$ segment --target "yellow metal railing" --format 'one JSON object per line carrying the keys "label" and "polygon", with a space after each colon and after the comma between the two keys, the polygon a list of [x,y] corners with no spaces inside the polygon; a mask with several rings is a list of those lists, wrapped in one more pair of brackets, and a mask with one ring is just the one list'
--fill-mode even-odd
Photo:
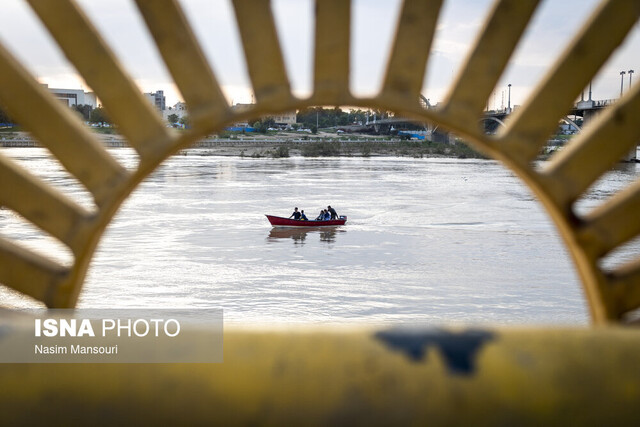
{"label": "yellow metal railing", "polygon": [[402,335],[411,351],[405,350],[387,334],[387,338],[375,338],[370,330],[359,331],[225,332],[225,361],[221,364],[64,364],[0,365],[0,408],[4,425],[38,425],[45,419],[49,425],[72,425],[111,426],[116,421],[138,425],[299,425],[311,426],[344,425],[496,426],[637,425],[639,420],[640,372],[638,368],[638,329],[613,328],[585,330],[492,330],[480,345],[465,350],[474,331],[435,331]]}
{"label": "yellow metal railing", "polygon": [[625,313],[640,307],[640,260],[607,272],[599,266],[602,258],[640,233],[640,183],[635,183],[585,216],[574,210],[574,203],[601,176],[640,141],[640,85],[634,87],[598,117],[562,151],[552,156],[542,171],[531,164],[574,101],[640,17],[639,0],[603,0],[525,104],[514,113],[501,133],[495,136],[485,135],[477,125],[488,99],[538,5],[538,0],[498,0],[441,109],[423,109],[418,100],[442,0],[405,0],[381,93],[373,98],[354,97],[349,90],[350,2],[345,0],[316,0],[314,90],[310,99],[298,99],[292,95],[268,0],[233,0],[256,103],[250,111],[231,111],[188,23],[176,0],[135,0],[175,82],[186,101],[193,124],[192,130],[179,134],[167,129],[84,13],[73,0],[27,0],[69,60],[100,99],[109,116],[141,159],[137,169],[128,171],[114,159],[72,113],[55,100],[4,47],[0,46],[0,104],[27,130],[32,133],[93,196],[95,207],[84,208],[6,157],[0,155],[0,205],[13,210],[67,246],[75,256],[72,266],[59,265],[6,239],[0,239],[0,282],[45,303],[49,307],[74,307],[89,263],[105,227],[131,191],[166,158],[226,124],[249,117],[317,105],[347,105],[388,109],[405,117],[436,123],[460,135],[474,147],[503,162],[527,184],[543,203],[564,239],[580,275],[594,322],[620,321]]}

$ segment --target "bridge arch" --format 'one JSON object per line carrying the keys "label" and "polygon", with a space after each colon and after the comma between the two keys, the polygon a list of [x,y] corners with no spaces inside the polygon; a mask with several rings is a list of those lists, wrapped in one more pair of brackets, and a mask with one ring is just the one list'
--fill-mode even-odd
{"label": "bridge arch", "polygon": [[432,106],[429,101],[424,95],[420,94],[419,95],[420,101],[424,104],[426,108],[431,108]]}
{"label": "bridge arch", "polygon": [[[492,116],[488,116],[481,118],[479,121],[479,123],[483,123],[487,121],[492,121],[498,123],[498,126],[502,126],[502,127],[506,128],[506,124],[502,120]],[[484,128],[483,131],[486,131],[486,128]]]}
{"label": "bridge arch", "polygon": [[501,120],[495,117],[489,116],[481,119],[480,118],[480,122],[489,121],[494,121],[498,123],[500,125],[504,127],[506,127],[506,124]]}
{"label": "bridge arch", "polygon": [[578,132],[582,131],[581,130],[580,126],[578,126],[576,122],[568,117],[569,116],[566,116],[560,119],[571,126]]}

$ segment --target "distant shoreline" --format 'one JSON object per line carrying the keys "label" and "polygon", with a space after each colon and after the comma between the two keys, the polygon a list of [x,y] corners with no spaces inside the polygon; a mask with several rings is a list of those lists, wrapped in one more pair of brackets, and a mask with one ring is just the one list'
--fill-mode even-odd
{"label": "distant shoreline", "polygon": [[[420,158],[425,157],[470,158],[486,158],[462,143],[453,144],[410,140],[393,140],[378,138],[363,138],[350,135],[345,138],[318,137],[286,138],[246,138],[240,139],[228,138],[204,139],[195,143],[188,149],[182,150],[181,154],[187,154],[193,151],[200,155],[259,158],[277,158],[301,156],[306,157],[378,157],[383,156]],[[0,133],[0,147],[38,147],[42,146],[35,139],[21,135],[12,138],[8,138]],[[126,140],[118,135],[100,135],[100,139],[106,147],[113,148],[128,147]]]}

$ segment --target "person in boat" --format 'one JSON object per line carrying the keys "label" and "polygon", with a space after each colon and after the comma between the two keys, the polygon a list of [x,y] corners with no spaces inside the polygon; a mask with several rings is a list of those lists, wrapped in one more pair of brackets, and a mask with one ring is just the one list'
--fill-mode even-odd
{"label": "person in boat", "polygon": [[324,211],[324,215],[323,220],[327,221],[330,220],[331,220],[331,216],[330,212],[326,209]]}
{"label": "person in boat", "polygon": [[294,211],[290,216],[289,219],[293,218],[295,220],[300,220],[301,216],[301,213],[299,212],[297,206],[296,208],[295,206]]}
{"label": "person in boat", "polygon": [[329,205],[327,209],[327,210],[330,214],[330,218],[331,220],[336,219],[340,218],[339,217],[335,209],[333,208]]}
{"label": "person in boat", "polygon": [[316,218],[315,220],[318,221],[325,219],[324,218],[325,211],[322,209],[321,209],[319,214]]}
{"label": "person in boat", "polygon": [[308,221],[308,219],[305,214],[303,209],[302,211],[301,209],[301,215],[300,220],[307,221]]}

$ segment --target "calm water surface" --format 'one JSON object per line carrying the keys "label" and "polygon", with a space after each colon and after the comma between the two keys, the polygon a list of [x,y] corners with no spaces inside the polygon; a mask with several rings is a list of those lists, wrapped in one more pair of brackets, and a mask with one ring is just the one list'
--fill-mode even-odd
{"label": "calm water surface", "polygon": [[[140,186],[122,208],[102,239],[87,278],[78,306],[90,308],[123,307],[223,307],[226,323],[426,323],[587,324],[588,318],[585,302],[572,264],[545,212],[519,180],[496,162],[481,160],[387,158],[251,159],[205,156],[203,151],[194,150],[170,160]],[[295,231],[272,229],[263,214],[288,216],[296,205],[311,217],[328,204],[349,218],[347,226],[328,230]],[[29,167],[73,197],[88,203],[89,197],[40,149],[1,149],[2,153]],[[0,211],[0,235],[19,239],[27,246],[52,253],[61,260],[70,259],[63,249],[4,209]],[[580,209],[587,210],[639,175],[637,165],[626,165],[611,173],[581,202]],[[9,305],[34,307],[33,303],[3,288],[0,297]],[[135,156],[126,149],[111,150],[124,164],[135,165]]]}

